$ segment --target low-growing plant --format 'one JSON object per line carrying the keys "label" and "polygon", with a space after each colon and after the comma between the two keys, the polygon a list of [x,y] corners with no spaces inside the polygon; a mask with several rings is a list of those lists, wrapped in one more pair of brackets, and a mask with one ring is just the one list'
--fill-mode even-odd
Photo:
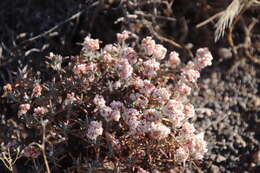
{"label": "low-growing plant", "polygon": [[14,83],[5,85],[3,94],[4,104],[10,104],[15,105],[19,125],[23,127],[16,133],[25,134],[15,138],[19,146],[23,147],[23,156],[33,163],[33,169],[44,168],[39,164],[41,160],[45,168],[49,172],[61,169],[70,172],[77,172],[86,171],[93,172],[113,170],[117,172],[148,172],[154,169],[163,170],[195,160],[200,160],[207,151],[206,143],[203,132],[198,133],[190,119],[195,116],[195,110],[188,97],[196,85],[197,80],[200,76],[200,70],[211,64],[212,56],[207,48],[198,49],[194,60],[189,62],[185,65],[181,60],[178,53],[174,51],[169,53],[163,45],[157,44],[151,37],[147,37],[142,40],[138,50],[128,45],[128,40],[131,34],[125,31],[117,35],[117,43],[105,45],[104,49],[100,48],[99,40],[86,37],[82,44],[83,48],[79,56],[65,57],[51,53],[46,59],[47,74],[43,73],[34,73],[32,69],[21,70]]}

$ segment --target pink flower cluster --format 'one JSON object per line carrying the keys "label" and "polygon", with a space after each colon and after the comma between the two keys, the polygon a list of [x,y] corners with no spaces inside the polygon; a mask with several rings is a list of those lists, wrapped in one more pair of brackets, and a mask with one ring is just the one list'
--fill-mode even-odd
{"label": "pink flower cluster", "polygon": [[160,123],[156,123],[152,122],[151,125],[151,136],[153,139],[157,139],[158,140],[166,138],[171,133],[171,129],[162,123],[158,122]]}
{"label": "pink flower cluster", "polygon": [[155,59],[152,59],[148,60],[143,63],[144,69],[144,74],[149,77],[152,77],[156,75],[158,70],[160,69],[160,63],[156,62],[156,61]]}
{"label": "pink flower cluster", "polygon": [[[197,159],[201,159],[207,150],[203,134],[197,134],[193,124],[189,123],[189,119],[195,116],[195,111],[193,105],[188,102],[187,96],[190,95],[192,89],[200,76],[199,70],[211,64],[212,57],[207,48],[198,49],[195,60],[190,62],[180,70],[180,75],[176,78],[177,82],[176,85],[171,85],[168,81],[171,77],[172,69],[182,64],[178,53],[174,51],[170,53],[166,61],[162,60],[167,57],[167,49],[160,44],[156,44],[155,40],[150,37],[144,38],[141,42],[141,50],[143,50],[143,54],[139,55],[132,47],[128,47],[125,42],[129,37],[129,32],[125,31],[117,35],[118,43],[114,44],[106,45],[97,59],[95,59],[95,63],[112,64],[107,71],[103,68],[102,70],[95,66],[97,71],[108,74],[112,81],[108,81],[109,85],[108,91],[118,93],[112,97],[108,97],[110,104],[107,104],[102,94],[97,93],[93,99],[95,105],[101,120],[107,124],[112,122],[120,124],[120,127],[126,125],[128,128],[129,134],[136,138],[143,136],[148,136],[153,139],[158,140],[163,140],[168,138],[172,132],[178,131],[176,138],[180,145],[175,154],[175,160],[184,162],[190,157]],[[93,140],[102,135],[103,129],[102,122],[92,121],[88,128],[87,137]],[[81,70],[73,70],[86,72],[85,67]],[[88,43],[92,42],[90,38],[87,37]],[[116,136],[113,136],[113,141],[117,141]],[[93,47],[88,49],[94,50]],[[111,99],[115,96],[115,100]]]}
{"label": "pink flower cluster", "polygon": [[6,84],[3,88],[3,90],[7,92],[8,91],[12,91],[12,85],[8,83],[9,84]]}
{"label": "pink flower cluster", "polygon": [[212,64],[212,62],[213,58],[209,50],[207,49],[209,48],[201,48],[197,50],[196,54],[196,58],[195,62],[198,68],[201,69],[206,67],[207,66],[213,65]]}
{"label": "pink flower cluster", "polygon": [[92,63],[88,63],[90,64],[79,64],[74,66],[73,68],[73,72],[76,74],[85,74],[85,73],[94,71],[96,67],[96,64]]}
{"label": "pink flower cluster", "polygon": [[97,121],[91,121],[89,126],[88,129],[86,136],[90,139],[95,141],[96,140],[99,135],[100,137],[103,133],[102,123]]}
{"label": "pink flower cluster", "polygon": [[155,86],[150,82],[152,81],[148,80],[144,79],[146,80],[139,81],[141,85],[139,85],[141,86],[137,88],[139,88],[139,92],[145,95],[146,96],[150,96],[154,90],[155,88]]}
{"label": "pink flower cluster", "polygon": [[165,88],[156,88],[152,93],[152,98],[160,103],[164,103],[168,101],[170,99],[171,93]]}
{"label": "pink flower cluster", "polygon": [[133,72],[133,68],[129,63],[127,59],[123,59],[119,61],[116,67],[118,74],[121,80],[122,79],[127,79],[131,76]]}
{"label": "pink flower cluster", "polygon": [[181,146],[177,149],[175,155],[175,159],[176,161],[185,163],[189,157],[193,158],[194,159],[199,160],[203,159],[204,154],[208,151],[207,148],[207,144],[205,140],[204,139],[204,133],[195,134],[193,133],[195,130],[193,126],[189,125],[189,127],[185,127],[185,133],[190,133],[188,134],[184,134],[186,139],[181,142],[183,142]]}
{"label": "pink flower cluster", "polygon": [[47,113],[48,110],[44,107],[40,106],[39,106],[34,109],[34,113],[37,115],[45,115],[43,114]]}
{"label": "pink flower cluster", "polygon": [[154,52],[156,45],[155,41],[151,38],[153,37],[146,37],[146,38],[142,40],[141,47],[144,51],[145,54],[149,56],[151,56]]}
{"label": "pink flower cluster", "polygon": [[26,114],[29,109],[30,111],[30,106],[31,108],[30,104],[22,104],[19,106],[18,115],[19,116]]}
{"label": "pink flower cluster", "polygon": [[[197,80],[200,76],[200,74],[199,70],[200,70],[203,68],[212,64],[213,57],[212,56],[208,49],[209,48],[201,48],[197,50],[196,55],[194,62],[190,61],[187,64],[182,70],[181,77],[177,86],[177,90],[179,94],[183,96],[188,95],[191,93],[191,88],[196,84]],[[177,62],[180,62],[178,59]]]}
{"label": "pink flower cluster", "polygon": [[167,50],[164,46],[160,44],[156,44],[153,52],[153,57],[158,60],[161,60],[165,58],[167,51]]}
{"label": "pink flower cluster", "polygon": [[130,64],[135,64],[137,61],[138,56],[136,51],[132,48],[130,47],[128,47],[124,49],[123,52],[123,58],[127,59]]}
{"label": "pink flower cluster", "polygon": [[102,96],[98,95],[96,95],[93,101],[99,111],[101,116],[107,121],[112,121],[112,120],[116,121],[120,121],[119,120],[121,116],[121,113],[124,107],[124,104],[118,101],[114,101],[110,103],[110,106],[106,106],[106,102]]}
{"label": "pink flower cluster", "polygon": [[123,31],[122,33],[118,33],[117,35],[117,39],[119,43],[121,43],[129,38],[129,32],[127,31]]}
{"label": "pink flower cluster", "polygon": [[130,95],[130,99],[134,102],[132,103],[138,107],[145,107],[149,102],[148,98],[145,96],[139,93],[133,93]]}
{"label": "pink flower cluster", "polygon": [[90,51],[94,51],[99,50],[100,46],[99,45],[99,40],[97,39],[91,39],[90,37],[86,37],[83,44],[83,49],[90,50]]}
{"label": "pink flower cluster", "polygon": [[179,54],[177,52],[173,51],[174,52],[171,52],[169,56],[169,60],[168,61],[171,66],[176,67],[180,65],[181,63],[181,59],[180,61]]}
{"label": "pink flower cluster", "polygon": [[61,64],[62,66],[63,57],[61,55],[57,55],[51,52],[50,52],[49,56],[46,56],[47,59],[51,60],[51,65],[48,61],[47,64],[53,69],[59,71],[62,69]]}
{"label": "pink flower cluster", "polygon": [[164,106],[163,107],[163,111],[164,115],[166,115],[171,121],[174,127],[181,127],[182,124],[185,119],[188,118],[188,115],[186,115],[184,109],[185,105],[180,101],[172,99],[168,101],[168,103]]}
{"label": "pink flower cluster", "polygon": [[36,97],[37,97],[41,96],[42,92],[42,88],[40,84],[38,84],[33,88],[32,95]]}
{"label": "pink flower cluster", "polygon": [[161,60],[165,58],[167,51],[167,50],[164,46],[160,44],[156,44],[154,40],[150,37],[146,37],[146,38],[142,40],[141,47],[144,51],[145,54],[149,56],[151,56],[152,54],[153,58],[154,58],[158,60]]}

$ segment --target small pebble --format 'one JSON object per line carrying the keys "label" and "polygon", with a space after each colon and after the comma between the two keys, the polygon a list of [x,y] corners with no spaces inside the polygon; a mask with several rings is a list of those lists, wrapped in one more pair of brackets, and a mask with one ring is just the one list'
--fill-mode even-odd
{"label": "small pebble", "polygon": [[221,57],[219,58],[226,59],[232,58],[232,51],[230,49],[226,48],[219,48],[218,53],[218,55]]}
{"label": "small pebble", "polygon": [[211,166],[211,171],[209,172],[214,173],[219,173],[220,171],[218,166],[214,165]]}
{"label": "small pebble", "polygon": [[224,156],[220,155],[218,155],[216,161],[219,163],[225,161],[226,159]]}

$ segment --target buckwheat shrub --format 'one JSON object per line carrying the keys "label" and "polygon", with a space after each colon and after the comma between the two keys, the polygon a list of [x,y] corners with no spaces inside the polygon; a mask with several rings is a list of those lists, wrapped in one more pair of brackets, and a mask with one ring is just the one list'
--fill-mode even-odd
{"label": "buckwheat shrub", "polygon": [[[6,103],[17,104],[17,116],[28,129],[32,129],[35,139],[26,137],[18,139],[28,143],[37,142],[42,136],[46,134],[46,151],[51,167],[55,167],[56,162],[63,163],[61,158],[76,160],[70,163],[70,168],[77,172],[81,170],[101,168],[107,162],[114,162],[118,171],[119,168],[123,172],[128,172],[138,167],[138,172],[146,172],[139,167],[143,165],[165,171],[160,165],[168,164],[172,166],[198,159],[203,159],[203,155],[207,152],[207,145],[203,132],[198,133],[189,119],[196,116],[194,106],[190,103],[188,97],[191,93],[200,75],[200,70],[211,64],[212,56],[207,48],[198,49],[194,60],[189,62],[185,65],[176,51],[168,52],[164,46],[155,42],[150,36],[142,39],[139,50],[129,46],[128,41],[130,33],[125,31],[117,35],[117,43],[106,45],[101,49],[99,40],[86,37],[82,45],[82,51],[79,56],[66,57],[66,64],[62,56],[51,53],[46,59],[46,74],[48,71],[48,77],[34,75],[33,69],[28,69],[26,77],[17,79],[12,86],[8,83],[4,87],[4,97]],[[46,125],[44,134],[41,125],[42,120],[48,120]],[[64,148],[75,148],[68,152]]]}

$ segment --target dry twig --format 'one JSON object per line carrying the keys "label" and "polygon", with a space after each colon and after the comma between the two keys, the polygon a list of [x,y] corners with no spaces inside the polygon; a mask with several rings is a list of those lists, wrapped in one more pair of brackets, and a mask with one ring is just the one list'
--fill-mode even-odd
{"label": "dry twig", "polygon": [[228,40],[231,46],[234,46],[233,40],[231,36],[232,36],[233,26],[234,28],[235,23],[239,20],[239,16],[240,16],[249,8],[253,5],[260,5],[260,1],[258,0],[233,0],[229,6],[223,11],[220,12],[216,14],[204,21],[196,25],[196,28],[199,28],[207,24],[217,18],[219,18],[219,19],[215,26],[216,27],[215,34],[215,42],[219,40],[223,35],[224,37],[224,33],[227,27],[228,29],[229,27]]}
{"label": "dry twig", "polygon": [[30,144],[31,145],[29,146],[34,145],[40,148],[42,152],[44,160],[45,165],[46,167],[47,173],[51,173],[47,158],[45,150],[45,145],[47,141],[46,136],[46,129],[47,121],[45,121],[42,119],[41,118],[41,123],[43,130],[42,138],[42,142],[41,144],[34,142]]}
{"label": "dry twig", "polygon": [[16,151],[16,155],[14,159],[13,159],[11,155],[10,148],[7,149],[7,151],[4,151],[0,153],[0,159],[8,170],[12,172],[15,164],[18,159],[22,156],[21,153],[20,147],[19,147],[14,151]]}

